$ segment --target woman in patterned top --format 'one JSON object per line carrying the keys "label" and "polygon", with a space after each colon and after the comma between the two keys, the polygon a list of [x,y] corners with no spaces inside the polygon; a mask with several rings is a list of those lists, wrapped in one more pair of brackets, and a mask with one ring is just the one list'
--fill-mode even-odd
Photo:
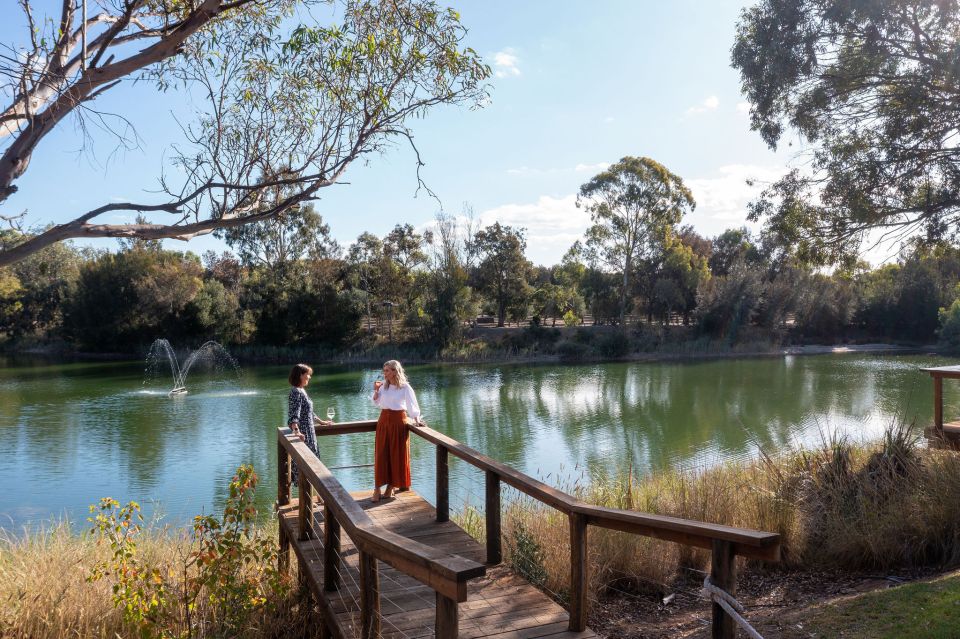
{"label": "woman in patterned top", "polygon": [[[292,387],[288,397],[288,417],[287,422],[293,433],[311,449],[316,456],[318,452],[316,443],[315,424],[324,426],[331,425],[333,421],[323,421],[316,417],[313,411],[313,404],[305,389],[311,379],[313,371],[311,367],[304,364],[293,365],[288,380]],[[298,484],[298,468],[294,462],[292,472],[294,486]]]}

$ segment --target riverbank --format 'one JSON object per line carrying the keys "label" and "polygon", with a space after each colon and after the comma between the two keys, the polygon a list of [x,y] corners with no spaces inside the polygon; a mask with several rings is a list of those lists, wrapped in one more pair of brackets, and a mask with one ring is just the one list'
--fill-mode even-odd
{"label": "riverbank", "polygon": [[[653,345],[647,344],[636,350],[630,341],[619,343],[609,327],[600,327],[595,334],[583,329],[568,330],[564,339],[562,329],[542,329],[559,332],[550,337],[528,337],[529,329],[508,329],[494,340],[489,334],[465,341],[462,345],[439,352],[422,345],[376,341],[363,349],[332,352],[320,348],[275,346],[235,346],[228,350],[240,364],[283,364],[306,360],[315,365],[378,365],[388,359],[399,359],[409,365],[444,364],[527,364],[690,361],[732,358],[780,357],[790,355],[849,354],[909,354],[920,353],[939,354],[944,352],[938,344],[858,343],[786,345],[766,340],[754,340],[731,344],[724,340],[673,341]],[[63,343],[7,345],[0,349],[0,355],[49,359],[60,361],[125,361],[145,358],[145,352],[113,353],[78,351]]]}

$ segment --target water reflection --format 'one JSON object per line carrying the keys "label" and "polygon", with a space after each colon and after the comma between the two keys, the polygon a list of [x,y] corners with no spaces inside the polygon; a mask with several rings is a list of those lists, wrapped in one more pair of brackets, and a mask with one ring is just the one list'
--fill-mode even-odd
{"label": "water reflection", "polygon": [[[674,467],[688,468],[753,457],[759,448],[774,452],[795,445],[817,443],[825,430],[838,430],[858,440],[876,437],[892,420],[916,421],[924,426],[932,420],[932,384],[919,367],[952,363],[941,357],[844,355],[710,361],[694,363],[630,363],[572,366],[409,366],[409,374],[429,424],[474,448],[556,485],[582,474],[601,475],[632,467],[636,475]],[[0,526],[15,527],[65,514],[83,523],[87,505],[104,496],[137,500],[166,515],[168,523],[188,523],[194,514],[216,511],[224,501],[230,477],[240,463],[253,463],[262,478],[257,507],[268,513],[275,498],[276,427],[285,421],[288,367],[248,367],[238,380],[197,379],[188,395],[173,397],[143,387],[141,364],[18,362],[0,359],[0,451],[0,482],[15,489],[0,493]],[[317,368],[309,390],[318,411],[334,405],[339,421],[376,418],[377,412],[368,397],[380,368]],[[321,457],[329,467],[372,463],[373,434],[320,439]],[[461,462],[451,462],[452,499],[483,503],[483,475]],[[434,447],[413,437],[414,488],[433,499]],[[337,470],[337,474],[350,490],[372,488],[372,468]],[[960,414],[960,384],[946,384],[947,418]]]}

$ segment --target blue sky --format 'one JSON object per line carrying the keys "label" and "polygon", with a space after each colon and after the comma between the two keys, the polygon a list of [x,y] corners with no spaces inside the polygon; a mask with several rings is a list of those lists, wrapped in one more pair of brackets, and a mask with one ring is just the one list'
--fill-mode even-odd
{"label": "blue sky", "polygon": [[[684,220],[708,237],[745,223],[745,206],[757,189],[745,185],[747,177],[769,181],[780,175],[793,158],[790,149],[772,153],[750,129],[737,73],[729,66],[729,52],[742,2],[523,0],[472,0],[453,3],[469,30],[468,42],[493,68],[490,105],[481,110],[443,106],[413,124],[416,142],[426,164],[421,173],[449,213],[459,214],[467,204],[485,225],[495,221],[527,228],[528,256],[538,263],[555,264],[589,224],[588,214],[573,205],[578,187],[603,167],[627,155],[650,156],[684,179],[697,199],[697,209]],[[141,140],[138,148],[117,151],[115,139],[92,129],[95,155],[80,152],[84,138],[71,121],[41,143],[16,195],[0,206],[5,214],[29,209],[31,224],[62,222],[98,205],[115,200],[151,201],[170,144],[183,140],[174,116],[185,119],[196,106],[182,93],[159,93],[147,83],[126,83],[98,100],[99,108],[125,115]],[[441,206],[423,192],[414,198],[417,184],[413,154],[401,145],[347,171],[346,184],[326,189],[316,206],[344,247],[365,230],[383,236],[397,223],[408,222],[424,229]],[[22,36],[20,16],[9,0],[0,11],[0,40],[9,43]],[[227,248],[211,236],[186,242],[167,241],[168,248],[197,251]],[[115,247],[114,240],[98,240],[91,245]]]}

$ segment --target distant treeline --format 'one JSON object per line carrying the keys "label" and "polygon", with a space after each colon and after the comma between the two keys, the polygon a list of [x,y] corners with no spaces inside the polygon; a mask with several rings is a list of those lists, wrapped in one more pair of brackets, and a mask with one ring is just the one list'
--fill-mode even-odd
{"label": "distant treeline", "polygon": [[[702,237],[689,227],[668,228],[657,249],[634,261],[630,279],[593,259],[590,251],[577,242],[556,266],[534,266],[525,256],[524,230],[496,224],[474,230],[449,216],[439,216],[433,230],[422,234],[409,225],[399,225],[382,239],[366,232],[345,250],[330,239],[329,229],[314,211],[302,211],[294,218],[224,236],[235,252],[195,254],[164,250],[154,242],[126,242],[115,252],[56,244],[0,272],[0,333],[11,348],[49,343],[76,350],[133,353],[161,336],[186,345],[213,338],[226,345],[314,347],[333,352],[366,348],[388,339],[437,355],[462,347],[477,316],[489,315],[499,325],[524,322],[537,328],[582,324],[618,326],[624,321],[643,324],[625,332],[633,339],[614,340],[598,352],[615,357],[651,346],[636,338],[651,327],[682,335],[682,339],[722,339],[733,345],[747,333],[781,341],[835,342],[853,340],[960,343],[960,248],[943,242],[906,244],[898,261],[874,269],[863,263],[828,274],[804,267],[743,229],[731,229],[713,238]],[[558,335],[548,339],[554,352],[576,357],[591,340],[581,332],[575,339],[557,344]],[[523,346],[517,335],[505,335],[506,345]],[[621,296],[626,279],[626,314],[621,314]],[[19,239],[8,231],[2,240],[15,243]]]}

